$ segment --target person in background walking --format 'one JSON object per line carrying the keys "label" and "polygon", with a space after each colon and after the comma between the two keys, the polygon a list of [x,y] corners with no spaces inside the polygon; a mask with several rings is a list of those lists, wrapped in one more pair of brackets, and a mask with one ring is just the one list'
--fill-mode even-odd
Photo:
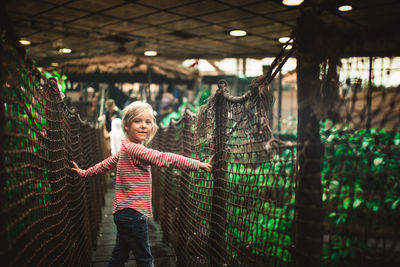
{"label": "person in background walking", "polygon": [[126,136],[122,143],[120,151],[86,170],[81,170],[75,162],[71,163],[75,166],[71,169],[77,172],[79,176],[84,177],[100,174],[116,167],[117,168],[115,192],[115,199],[113,213],[115,223],[117,227],[117,234],[116,243],[107,266],[124,266],[124,263],[128,260],[130,251],[132,251],[136,260],[137,266],[153,266],[153,260],[150,249],[148,237],[148,219],[152,217],[152,186],[151,165],[197,171],[201,169],[207,172],[211,172],[212,168],[211,162],[213,157],[206,163],[186,157],[171,153],[160,152],[146,147],[157,131],[153,109],[149,104],[138,101],[132,103],[125,108],[122,121]]}
{"label": "person in background walking", "polygon": [[111,154],[113,154],[117,153],[120,149],[124,135],[124,133],[122,125],[122,120],[119,118],[115,118],[112,120],[111,127],[111,131],[109,134],[110,138]]}
{"label": "person in background walking", "polygon": [[107,99],[105,103],[106,111],[107,109],[105,116],[105,126],[108,133],[110,133],[112,129],[111,121],[115,118],[121,118],[121,113],[120,111],[115,104],[115,101],[112,99]]}

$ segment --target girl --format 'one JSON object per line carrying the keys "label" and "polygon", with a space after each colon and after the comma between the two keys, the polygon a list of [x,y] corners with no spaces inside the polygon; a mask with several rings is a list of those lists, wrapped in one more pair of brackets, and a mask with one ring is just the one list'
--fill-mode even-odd
{"label": "girl", "polygon": [[109,157],[103,161],[86,170],[81,170],[74,161],[72,170],[76,171],[80,177],[86,177],[102,173],[117,167],[117,172],[115,190],[115,199],[113,213],[115,222],[117,229],[117,237],[115,246],[107,266],[123,266],[128,259],[130,250],[132,250],[138,266],[153,266],[153,259],[150,250],[148,238],[148,226],[147,222],[148,218],[152,218],[152,209],[151,205],[152,193],[152,188],[151,165],[161,166],[189,170],[195,170],[202,169],[208,172],[212,170],[211,160],[207,163],[203,163],[193,159],[171,153],[165,153],[147,148],[145,145],[149,143],[157,131],[152,107],[146,103],[136,101],[127,106],[124,110],[124,114],[122,120],[124,129],[126,133],[126,137],[123,141],[119,152]]}

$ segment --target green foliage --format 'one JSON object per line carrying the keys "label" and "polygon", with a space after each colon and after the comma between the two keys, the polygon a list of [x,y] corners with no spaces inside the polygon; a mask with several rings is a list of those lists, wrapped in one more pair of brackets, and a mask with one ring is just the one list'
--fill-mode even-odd
{"label": "green foliage", "polygon": [[[356,262],[359,255],[371,253],[374,248],[368,247],[366,239],[356,237],[357,231],[397,231],[399,218],[400,202],[400,153],[398,149],[400,142],[400,134],[388,132],[382,129],[362,129],[353,131],[346,127],[338,127],[327,121],[321,124],[321,139],[325,149],[321,169],[321,181],[323,188],[323,206],[328,212],[326,222],[338,230],[330,234],[330,243],[324,243],[323,250],[324,263],[349,264]],[[228,249],[236,262],[241,262],[241,257],[258,257],[258,251],[262,251],[282,262],[292,262],[289,248],[292,242],[292,223],[294,219],[294,194],[282,198],[283,203],[277,203],[276,199],[262,201],[262,196],[270,195],[273,190],[289,192],[294,189],[296,150],[285,149],[271,159],[252,167],[240,162],[246,162],[250,155],[240,160],[232,156],[227,167],[227,192],[231,192],[227,200],[227,223]],[[354,229],[355,233],[344,229]],[[242,141],[237,138],[235,142]]]}
{"label": "green foliage", "polygon": [[211,94],[211,90],[209,89],[205,89],[207,90],[203,90],[199,95],[198,100],[196,98],[197,102],[197,106],[200,106],[206,104]]}
{"label": "green foliage", "polygon": [[281,134],[287,134],[296,135],[297,133],[297,118],[291,115],[290,115],[285,118],[281,120]]}
{"label": "green foliage", "polygon": [[186,107],[187,108],[191,111],[195,113],[196,113],[201,105],[206,104],[211,93],[211,90],[207,89],[198,93],[193,102],[194,103],[183,102],[180,106],[177,111],[174,111],[168,114],[162,119],[161,124],[164,126],[168,126],[172,120],[172,119],[177,120],[181,119],[183,109]]}
{"label": "green foliage", "polygon": [[48,72],[44,72],[44,76],[47,78],[55,78],[59,87],[60,88],[62,93],[65,93],[66,91],[66,83],[67,77],[66,75],[62,75],[56,71],[55,70],[50,73]]}
{"label": "green foliage", "polygon": [[398,148],[400,137],[400,133],[390,133],[382,129],[368,129],[352,130],[347,127],[338,127],[327,120],[321,124],[321,140],[324,144],[325,151],[322,163],[321,179],[322,179],[324,207],[331,212],[327,216],[327,220],[333,227],[339,229],[332,235],[331,245],[325,244],[324,248],[325,260],[336,264],[349,264],[357,261],[357,253],[369,254],[373,248],[367,246],[367,239],[355,238],[355,233],[344,229],[352,229],[363,232],[368,231],[377,232],[381,231],[392,232],[397,231],[399,218],[400,186],[400,154]]}
{"label": "green foliage", "polygon": [[[274,258],[280,262],[292,262],[292,257],[290,251],[290,247],[292,243],[292,224],[294,217],[294,182],[292,178],[294,176],[293,159],[294,155],[293,150],[288,149],[284,149],[270,160],[254,166],[244,163],[240,163],[233,156],[227,166],[228,175],[227,184],[227,192],[230,192],[227,202],[227,219],[228,251],[230,251],[235,261],[240,262],[245,265],[245,258],[257,258],[257,262],[265,262],[266,254],[270,258]],[[249,160],[241,159],[245,162]]]}
{"label": "green foliage", "polygon": [[[49,158],[49,152],[43,145],[43,140],[47,135],[47,124],[45,104],[45,100],[31,93],[31,87],[37,86],[29,76],[25,74],[25,69],[21,68],[20,76],[15,74],[15,81],[20,85],[6,84],[1,88],[2,94],[7,100],[3,102],[4,111],[3,140],[3,148],[4,154],[3,162],[6,169],[2,191],[3,195],[1,206],[5,214],[9,214],[11,219],[5,222],[7,229],[7,236],[8,240],[13,240],[29,227],[38,227],[36,226],[31,226],[32,222],[36,222],[42,218],[44,214],[48,214],[51,191],[51,185],[48,179],[48,173],[45,167],[42,160]],[[18,218],[18,223],[12,223]]]}
{"label": "green foliage", "polygon": [[198,110],[193,106],[191,105],[186,102],[183,102],[177,111],[175,111],[171,112],[164,117],[161,122],[162,125],[164,126],[168,126],[171,122],[174,118],[174,120],[178,120],[181,118],[183,111],[185,107],[189,108],[192,112],[196,112]]}

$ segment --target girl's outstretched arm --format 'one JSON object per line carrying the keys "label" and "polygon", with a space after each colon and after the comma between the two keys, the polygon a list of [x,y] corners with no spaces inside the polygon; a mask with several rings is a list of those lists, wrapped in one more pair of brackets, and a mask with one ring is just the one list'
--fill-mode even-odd
{"label": "girl's outstretched arm", "polygon": [[85,177],[92,176],[103,173],[112,169],[115,168],[118,162],[119,157],[119,153],[116,153],[99,163],[85,170],[80,169],[78,165],[74,162],[72,162],[72,163],[74,167],[72,168],[71,169],[77,172],[80,177]]}
{"label": "girl's outstretched arm", "polygon": [[155,165],[161,167],[165,167],[181,169],[188,170],[197,170],[200,168],[206,171],[211,171],[211,159],[209,163],[202,163],[197,160],[176,154],[167,152],[162,152],[148,148],[140,144],[130,143],[126,143],[127,149],[130,157],[133,159],[146,164]]}

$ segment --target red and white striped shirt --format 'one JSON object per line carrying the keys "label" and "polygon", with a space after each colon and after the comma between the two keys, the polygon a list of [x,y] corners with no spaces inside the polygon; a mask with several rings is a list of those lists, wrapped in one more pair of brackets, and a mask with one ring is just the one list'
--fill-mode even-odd
{"label": "red and white striped shirt", "polygon": [[115,191],[115,198],[113,214],[119,210],[127,208],[131,208],[145,215],[152,219],[152,207],[151,203],[152,197],[152,188],[151,165],[155,165],[161,167],[167,167],[188,170],[198,170],[200,165],[200,161],[186,157],[171,153],[162,152],[148,148],[140,144],[136,144],[126,139],[122,141],[122,145],[119,152],[109,157],[101,162],[86,170],[82,170],[77,173],[82,177],[86,177],[91,176],[105,172],[117,167]]}

